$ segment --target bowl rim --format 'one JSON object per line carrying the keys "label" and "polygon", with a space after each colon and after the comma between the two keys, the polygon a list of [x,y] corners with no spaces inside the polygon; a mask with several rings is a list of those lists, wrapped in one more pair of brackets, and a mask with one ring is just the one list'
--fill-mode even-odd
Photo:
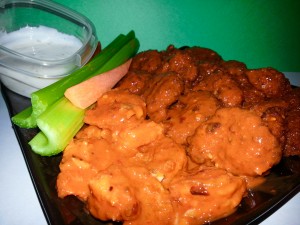
{"label": "bowl rim", "polygon": [[[74,60],[75,56],[76,65],[80,67],[86,64],[90,59],[94,53],[97,47],[98,40],[95,27],[93,23],[87,17],[76,11],[72,9],[55,2],[46,0],[0,0],[0,9],[4,9],[8,6],[16,7],[21,4],[23,8],[24,7],[37,8],[41,10],[54,13],[67,19],[71,21],[78,21],[78,23],[84,25],[87,29],[87,36],[82,42],[82,46],[73,54],[69,56],[62,59],[40,59],[30,56],[21,53],[5,47],[0,44],[0,51],[2,50],[13,57],[17,57],[22,60],[33,63],[46,66],[56,64],[61,65]],[[89,54],[86,56],[84,61],[81,56],[85,51],[86,48],[89,43],[92,43],[92,47]]]}

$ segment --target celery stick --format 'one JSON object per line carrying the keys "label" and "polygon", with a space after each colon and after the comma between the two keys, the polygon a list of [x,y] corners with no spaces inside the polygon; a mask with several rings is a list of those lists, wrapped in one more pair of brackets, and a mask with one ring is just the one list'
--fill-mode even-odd
{"label": "celery stick", "polygon": [[41,131],[29,142],[29,144],[34,152],[43,156],[49,156],[54,155],[59,153],[66,147],[69,142],[79,130],[83,124],[83,119],[85,110],[76,107],[69,101],[64,97],[62,97],[52,105],[41,115],[37,119],[37,124]]}
{"label": "celery stick", "polygon": [[[25,128],[33,128],[37,126],[36,119],[41,114],[50,106],[56,101],[63,96],[66,89],[87,79],[98,74],[97,71],[112,57],[118,52],[120,48],[136,37],[133,30],[126,35],[120,35],[110,44],[104,49],[89,63],[81,68],[70,75],[61,79],[53,84],[48,86],[33,93],[31,97],[32,108],[32,112],[33,113],[29,114],[30,110],[25,108],[26,113],[22,111],[22,112],[16,115],[12,119],[13,123],[20,127]],[[113,64],[114,68],[119,65]],[[111,67],[107,67],[107,70],[112,69]]]}
{"label": "celery stick", "polygon": [[[100,68],[96,71],[96,74],[100,74],[110,70],[120,65],[124,63],[129,59],[133,57],[136,53],[139,45],[139,43],[137,39],[133,39],[130,41],[120,49],[118,53],[111,57],[112,58],[108,61]],[[94,76],[92,76],[87,77],[90,78]]]}
{"label": "celery stick", "polygon": [[[49,156],[57,154],[63,150],[82,126],[83,124],[83,118],[85,110],[77,108],[64,97],[61,97],[57,102],[53,104],[45,110],[42,114],[38,116],[36,122],[41,131],[29,142],[29,144],[34,152],[43,156]],[[97,70],[97,74],[107,71],[117,66],[122,64],[132,57],[136,54],[139,46],[139,41],[135,38],[128,42],[122,47],[105,63]]]}
{"label": "celery stick", "polygon": [[31,100],[33,108],[33,112],[36,117],[46,110],[48,106],[52,104],[57,100],[63,96],[66,89],[79,83],[83,81],[92,76],[97,75],[96,71],[104,65],[112,56],[118,52],[120,48],[130,40],[133,36],[128,37],[123,35],[120,35],[107,47],[101,52],[89,63],[85,66],[68,76],[63,78],[56,82],[46,87],[35,92],[31,96]]}
{"label": "celery stick", "polygon": [[29,107],[17,114],[17,116],[13,117],[12,120],[15,123],[13,124],[18,124],[18,126],[23,127],[32,127],[36,124],[36,120],[35,119],[32,115],[32,108],[31,106]]}

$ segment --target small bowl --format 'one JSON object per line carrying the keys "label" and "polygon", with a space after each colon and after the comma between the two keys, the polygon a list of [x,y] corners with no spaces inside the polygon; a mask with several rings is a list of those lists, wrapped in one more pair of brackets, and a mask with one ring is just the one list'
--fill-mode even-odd
{"label": "small bowl", "polygon": [[84,65],[89,61],[96,50],[98,42],[94,26],[91,21],[82,15],[70,9],[51,1],[41,0],[2,0],[0,3],[0,78],[2,83],[11,90],[23,96],[30,97],[31,93],[46,86],[71,73]]}

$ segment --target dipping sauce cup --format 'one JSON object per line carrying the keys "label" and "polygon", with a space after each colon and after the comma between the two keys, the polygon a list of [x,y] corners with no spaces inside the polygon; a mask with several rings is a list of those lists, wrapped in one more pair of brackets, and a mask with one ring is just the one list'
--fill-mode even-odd
{"label": "dipping sauce cup", "polygon": [[2,83],[11,90],[23,96],[30,97],[31,93],[50,84],[80,68],[88,62],[96,50],[98,42],[94,26],[91,21],[82,15],[74,11],[52,1],[40,0],[0,0],[0,78]]}

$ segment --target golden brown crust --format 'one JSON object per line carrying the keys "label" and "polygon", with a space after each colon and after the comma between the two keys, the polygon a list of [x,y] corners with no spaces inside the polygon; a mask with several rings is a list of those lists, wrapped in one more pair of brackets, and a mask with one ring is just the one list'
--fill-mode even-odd
{"label": "golden brown crust", "polygon": [[[146,100],[149,118],[153,119],[157,122],[161,122],[165,124],[168,131],[172,130],[171,126],[178,127],[181,122],[190,120],[186,118],[179,120],[175,125],[169,115],[173,110],[182,108],[180,99],[193,91],[208,91],[221,103],[221,107],[238,107],[251,110],[257,113],[261,118],[264,124],[269,128],[271,132],[278,140],[282,146],[283,155],[300,155],[299,142],[300,138],[299,134],[298,115],[297,111],[300,106],[300,95],[298,89],[293,89],[284,74],[272,68],[249,69],[244,63],[234,60],[224,61],[222,57],[212,50],[205,48],[197,47],[178,49],[171,45],[164,51],[159,52],[151,50],[138,54],[134,62],[134,66],[118,85],[122,89],[128,89],[135,93],[148,98]],[[175,72],[181,80],[182,84],[177,86],[172,83],[171,78],[167,78],[169,75],[174,76]],[[150,62],[146,68],[141,62],[141,57],[143,62]],[[136,85],[132,82],[133,78],[132,73],[135,73]],[[171,98],[166,101],[166,91]],[[160,92],[158,90],[152,91],[159,86]],[[154,59],[146,59],[147,55]],[[151,92],[155,95],[144,94]],[[137,80],[138,74],[142,74]],[[133,90],[134,85],[137,89]],[[185,143],[183,140],[178,142]]]}
{"label": "golden brown crust", "polygon": [[283,74],[271,68],[248,69],[245,64],[234,60],[225,61],[215,52],[209,49],[197,47],[178,49],[171,45],[164,51],[151,50],[139,53],[133,60],[129,72],[113,89],[99,98],[94,108],[87,110],[84,120],[85,125],[64,151],[57,183],[59,197],[74,195],[84,202],[93,216],[102,220],[120,221],[127,225],[153,224],[157,225],[176,224],[196,225],[212,221],[227,216],[236,210],[250,184],[254,184],[253,180],[260,181],[269,170],[281,160],[282,156],[300,155],[300,89],[293,89]]}

